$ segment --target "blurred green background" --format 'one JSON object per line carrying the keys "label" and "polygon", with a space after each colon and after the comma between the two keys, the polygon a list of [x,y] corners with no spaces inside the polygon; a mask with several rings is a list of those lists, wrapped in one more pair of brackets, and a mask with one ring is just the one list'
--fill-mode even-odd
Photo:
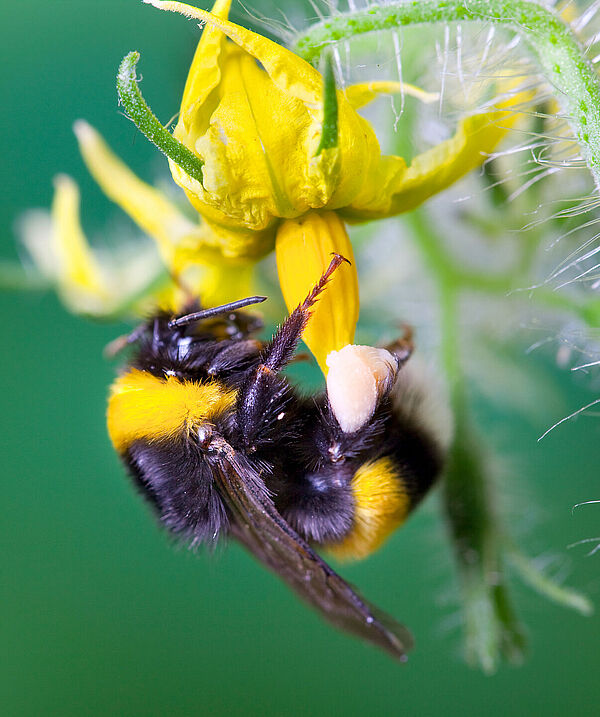
{"label": "blurred green background", "polygon": [[[102,349],[123,327],[90,323],[67,314],[52,294],[2,294],[2,508],[1,512],[0,709],[4,715],[323,715],[327,714],[560,715],[596,715],[600,700],[598,615],[586,619],[552,605],[515,583],[515,592],[530,633],[531,655],[523,668],[502,668],[496,676],[484,677],[462,663],[458,608],[450,556],[434,495],[403,530],[367,562],[340,569],[371,599],[409,624],[418,645],[406,666],[399,666],[380,653],[328,627],[235,545],[198,556],[171,544],[129,484],[109,444],[104,425],[105,397],[115,368],[102,358]],[[51,204],[53,174],[67,171],[81,184],[83,225],[91,236],[130,230],[125,220],[102,196],[83,168],[70,127],[74,119],[84,116],[106,136],[115,150],[146,179],[165,176],[165,162],[118,111],[113,79],[121,57],[132,48],[140,51],[144,94],[163,122],[175,112],[198,33],[193,24],[130,0],[23,2],[3,7],[0,26],[1,84],[4,109],[0,146],[3,180],[0,204],[3,258],[16,258],[14,221],[24,209]],[[481,428],[514,472],[507,490],[515,518],[514,528],[532,554],[565,554],[567,544],[600,534],[600,506],[586,506],[571,513],[572,504],[600,496],[596,478],[600,419],[589,417],[564,425],[539,444],[535,441],[554,419],[528,423],[479,400]],[[569,582],[600,602],[600,555],[587,558],[582,547],[569,551]],[[535,370],[563,383],[563,416],[596,397],[539,359]]]}

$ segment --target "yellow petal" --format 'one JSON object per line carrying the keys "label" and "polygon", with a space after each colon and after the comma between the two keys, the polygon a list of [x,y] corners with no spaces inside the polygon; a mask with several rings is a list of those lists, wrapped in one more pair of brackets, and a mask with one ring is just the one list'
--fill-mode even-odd
{"label": "yellow petal", "polygon": [[74,126],[82,155],[88,169],[105,194],[122,208],[136,223],[139,227],[156,241],[163,259],[168,266],[172,265],[174,252],[179,242],[187,235],[195,233],[199,228],[191,222],[160,192],[137,177],[111,150],[96,130],[80,119]]}
{"label": "yellow petal", "polygon": [[[171,161],[170,166],[174,179],[185,191],[192,205],[210,222],[228,229],[256,232],[272,231],[279,218],[293,218],[313,209],[346,207],[359,194],[369,172],[376,171],[380,148],[372,128],[352,107],[342,91],[338,91],[338,146],[316,156],[321,137],[323,118],[323,77],[311,65],[276,43],[214,15],[181,3],[146,0],[157,8],[179,12],[209,25],[214,31],[226,34],[238,47],[229,42],[220,47],[218,66],[211,64],[209,86],[215,88],[207,97],[202,85],[199,91],[207,98],[190,109],[191,96],[186,93],[186,119],[178,123],[174,135],[204,161],[202,188]],[[240,250],[252,254],[251,245],[246,245]],[[207,57],[197,71],[210,61]],[[197,75],[195,66],[190,74]]]}
{"label": "yellow petal", "polygon": [[473,169],[481,165],[519,118],[519,114],[509,108],[517,106],[530,98],[530,93],[518,93],[491,111],[470,116],[461,121],[454,136],[415,157],[409,167],[405,168],[404,160],[398,157],[383,156],[360,195],[342,212],[344,217],[352,221],[370,220],[390,216],[413,209],[433,195],[445,189]]}
{"label": "yellow petal", "polygon": [[[176,137],[204,159],[204,194],[198,196],[196,187],[182,170],[171,163],[171,171],[176,182],[185,189],[189,200],[205,219],[222,226],[262,231],[272,226],[277,218],[292,218],[315,208],[346,205],[356,194],[363,182],[362,174],[352,171],[341,173],[341,167],[364,166],[372,152],[378,157],[379,147],[371,127],[350,106],[341,93],[339,109],[340,129],[338,146],[324,151],[315,156],[322,130],[322,104],[311,109],[298,99],[283,92],[246,52],[236,49],[227,53],[221,65],[222,74],[218,104],[210,107],[210,117],[202,134],[180,134]],[[197,113],[204,115],[207,110],[200,108]]]}
{"label": "yellow petal", "polygon": [[112,252],[102,249],[94,252],[89,245],[80,225],[79,212],[79,190],[73,180],[63,175],[55,178],[55,192],[52,207],[52,231],[50,237],[50,256],[53,261],[53,277],[56,281],[62,298],[69,308],[77,313],[101,317],[120,315],[146,315],[149,310],[156,310],[155,296],[165,287],[167,278],[156,253],[151,245],[120,246]]}
{"label": "yellow petal", "polygon": [[[199,41],[186,82],[181,104],[179,122],[184,124],[187,131],[193,121],[195,109],[206,101],[211,91],[217,87],[221,78],[219,59],[225,40],[225,35],[216,28],[210,26],[205,28]],[[226,20],[230,11],[231,0],[217,0],[211,11],[215,16]]]}
{"label": "yellow petal", "polygon": [[344,92],[347,100],[354,109],[359,109],[371,102],[382,94],[398,94],[403,93],[407,95],[412,96],[425,103],[429,103],[434,101],[439,98],[439,94],[435,93],[427,92],[416,86],[411,84],[394,81],[373,81],[373,82],[354,84],[345,88]]}
{"label": "yellow petal", "polygon": [[208,132],[196,143],[197,151],[205,160],[205,188],[222,199],[221,204],[229,216],[237,217],[237,221],[249,227],[263,228],[269,224],[273,216],[283,217],[294,216],[306,210],[307,206],[296,207],[290,198],[299,195],[298,183],[304,180],[302,169],[308,161],[306,144],[310,136],[312,120],[303,103],[283,93],[249,55],[238,51],[228,59],[221,90],[222,99],[213,114]]}
{"label": "yellow petal", "polygon": [[[191,222],[160,192],[137,177],[110,149],[99,134],[87,123],[79,120],[75,127],[82,154],[90,171],[105,193],[131,216],[141,229],[156,241],[163,261],[171,273],[187,289],[187,293],[174,283],[157,293],[157,304],[177,311],[190,294],[218,303],[237,298],[245,291],[252,274],[252,267],[247,261],[241,262],[230,261],[222,252],[222,246],[229,248],[234,258],[239,245],[246,246],[250,240],[243,232],[229,232],[205,222],[199,225]],[[273,245],[274,237],[252,236],[252,245],[258,247],[264,255]],[[127,287],[111,285],[113,290],[108,292],[112,303],[117,303]]]}
{"label": "yellow petal", "polygon": [[180,2],[152,0],[143,1],[159,9],[177,12],[215,27],[226,35],[234,42],[260,62],[272,80],[280,89],[305,102],[320,102],[322,83],[321,74],[308,63],[284,47],[260,35],[205,11]]}
{"label": "yellow petal", "polygon": [[334,212],[311,212],[301,218],[283,221],[278,231],[276,241],[276,254],[279,279],[286,306],[290,312],[302,302],[330,264],[332,252],[340,254],[351,262],[351,266],[344,264],[334,273],[314,308],[302,338],[315,357],[323,373],[327,374],[326,358],[329,353],[353,342],[359,309],[358,280],[352,249],[344,224]]}
{"label": "yellow petal", "polygon": [[55,192],[52,207],[52,217],[53,223],[52,242],[57,264],[56,273],[59,285],[63,291],[68,302],[73,306],[78,303],[77,297],[88,297],[91,303],[104,300],[107,292],[104,279],[81,227],[79,212],[80,197],[78,187],[70,177],[62,175],[55,179]]}

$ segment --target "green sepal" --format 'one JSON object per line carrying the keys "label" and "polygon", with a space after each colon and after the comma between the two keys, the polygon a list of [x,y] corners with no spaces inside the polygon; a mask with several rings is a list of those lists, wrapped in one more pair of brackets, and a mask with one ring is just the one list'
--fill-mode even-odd
{"label": "green sepal", "polygon": [[338,143],[339,130],[338,123],[338,105],[336,81],[332,60],[330,54],[326,54],[324,59],[323,106],[323,125],[321,139],[316,154],[317,157],[322,151],[336,147]]}
{"label": "green sepal", "polygon": [[125,56],[120,65],[117,77],[117,90],[120,101],[127,114],[141,132],[163,153],[185,171],[188,175],[202,184],[203,180],[203,162],[184,145],[177,140],[172,135],[158,120],[145,101],[139,89],[136,73],[136,67],[140,57],[140,52],[132,51]]}

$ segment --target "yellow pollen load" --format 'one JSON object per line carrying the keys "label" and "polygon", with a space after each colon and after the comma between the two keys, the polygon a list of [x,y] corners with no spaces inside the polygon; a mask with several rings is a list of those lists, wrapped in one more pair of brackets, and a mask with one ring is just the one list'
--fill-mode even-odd
{"label": "yellow pollen load", "polygon": [[354,525],[351,531],[341,543],[327,546],[327,550],[337,559],[363,559],[380,547],[386,539],[405,519],[410,511],[411,500],[406,490],[399,470],[391,458],[385,457],[365,464],[356,471],[351,484],[355,505]]}
{"label": "yellow pollen load", "polygon": [[134,441],[142,439],[152,442],[171,438],[195,430],[202,423],[208,421],[234,406],[236,394],[235,390],[229,390],[214,380],[203,384],[180,380],[172,376],[160,378],[142,370],[132,369],[114,382],[108,404],[107,419],[110,438],[116,450],[123,454]]}

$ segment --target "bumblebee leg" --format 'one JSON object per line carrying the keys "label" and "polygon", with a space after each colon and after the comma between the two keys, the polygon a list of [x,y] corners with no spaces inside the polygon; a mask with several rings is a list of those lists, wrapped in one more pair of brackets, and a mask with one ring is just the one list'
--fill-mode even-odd
{"label": "bumblebee leg", "polygon": [[301,304],[295,308],[288,318],[277,330],[266,350],[263,359],[263,366],[270,371],[278,371],[289,363],[310,317],[310,310],[314,305],[334,272],[346,259],[338,254],[334,254],[329,266]]}
{"label": "bumblebee leg", "polygon": [[276,422],[285,416],[285,411],[290,393],[289,384],[277,373],[290,362],[311,314],[310,310],[316,302],[334,271],[346,260],[340,255],[334,254],[329,266],[302,303],[295,309],[278,329],[262,354],[262,362],[250,375],[238,393],[237,418],[245,449],[249,452],[254,452],[261,438],[265,442],[269,440],[268,434],[271,429],[275,430]]}
{"label": "bumblebee leg", "polygon": [[388,351],[397,357],[399,362],[399,367],[403,366],[408,361],[414,350],[414,332],[413,327],[407,324],[402,325],[403,335],[399,337],[394,341],[383,347]]}

